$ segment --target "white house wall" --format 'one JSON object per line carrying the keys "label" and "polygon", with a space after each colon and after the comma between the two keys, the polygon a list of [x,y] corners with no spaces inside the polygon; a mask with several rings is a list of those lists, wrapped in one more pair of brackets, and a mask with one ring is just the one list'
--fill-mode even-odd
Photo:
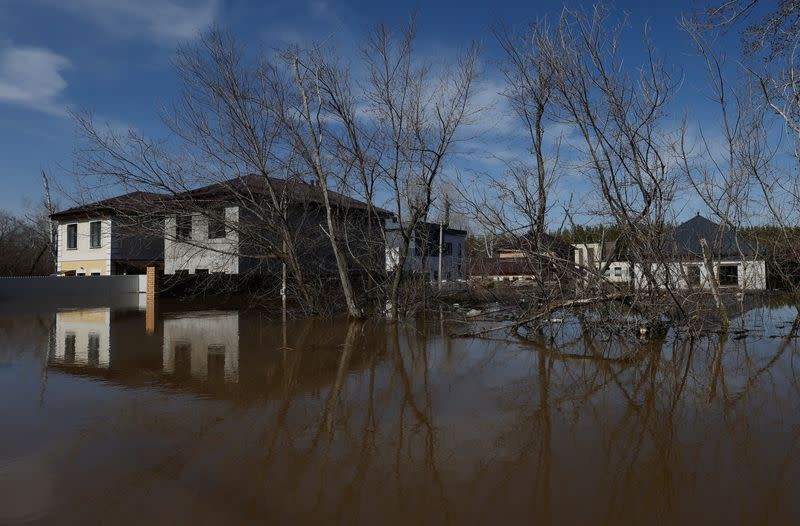
{"label": "white house wall", "polygon": [[[607,265],[604,275],[604,280],[614,283],[627,283],[631,281],[631,267],[629,262],[625,261],[616,261],[606,262],[602,260],[602,252],[600,243],[580,243],[572,245],[574,250],[574,261],[579,267],[599,269]],[[593,257],[590,262],[589,253],[590,248],[593,253]]]}
{"label": "white house wall", "polygon": [[[688,273],[687,267],[698,267],[700,276],[700,287],[704,289],[710,289],[712,279],[717,280],[720,266],[737,266],[738,288],[745,290],[766,290],[767,286],[766,279],[766,266],[763,260],[746,261],[736,260],[724,260],[713,264],[713,276],[711,276],[702,262],[674,262],[663,265],[653,264],[650,270],[663,289],[667,281],[667,270],[669,270],[670,281],[676,289],[690,288],[685,278]],[[642,287],[647,286],[642,266],[637,263],[636,268],[636,287]]]}
{"label": "white house wall", "polygon": [[[54,359],[58,362],[68,365],[88,366],[102,368],[108,368],[110,364],[110,308],[105,308],[56,312],[55,329],[55,340]],[[91,337],[97,338],[98,348],[98,353],[96,357],[90,356],[89,345]],[[74,355],[67,356],[67,343],[68,339],[74,347]]]}
{"label": "white house wall", "polygon": [[[238,232],[234,229],[226,228],[226,238],[208,239],[208,217],[195,213],[192,217],[192,225],[191,242],[175,241],[176,227],[176,216],[168,217],[165,222],[164,258],[165,274],[173,274],[181,269],[193,274],[199,269],[229,274],[237,274],[239,270],[239,241]],[[239,219],[239,207],[229,207],[225,209],[226,224],[235,224]]]}
{"label": "white house wall", "polygon": [[[112,220],[108,219],[81,220],[59,221],[57,227],[57,273],[74,270],[79,274],[91,275],[95,273],[102,275],[110,275],[112,270],[111,263]],[[97,248],[90,248],[90,222],[101,221],[101,246]],[[71,224],[77,224],[77,249],[67,249],[67,226]]]}
{"label": "white house wall", "polygon": [[176,372],[176,350],[182,347],[188,346],[190,359],[189,370],[192,378],[204,380],[208,377],[209,354],[216,352],[224,355],[225,382],[238,382],[239,346],[239,313],[198,312],[191,315],[165,319],[163,326],[164,333],[163,354],[163,369],[165,373],[172,374]]}

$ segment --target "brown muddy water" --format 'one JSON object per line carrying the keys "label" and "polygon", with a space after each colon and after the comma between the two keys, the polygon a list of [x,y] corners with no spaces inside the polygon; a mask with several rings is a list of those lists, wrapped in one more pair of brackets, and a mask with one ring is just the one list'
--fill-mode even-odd
{"label": "brown muddy water", "polygon": [[398,325],[320,321],[274,322],[258,312],[160,310],[154,322],[143,311],[96,308],[2,315],[0,322],[0,524],[518,524],[800,524],[800,358],[797,340],[783,338],[796,314],[795,307],[761,307],[736,318],[731,334],[688,341],[669,334],[657,341],[624,341],[569,323],[559,325],[554,343],[448,338],[448,334],[464,326],[440,321]]}

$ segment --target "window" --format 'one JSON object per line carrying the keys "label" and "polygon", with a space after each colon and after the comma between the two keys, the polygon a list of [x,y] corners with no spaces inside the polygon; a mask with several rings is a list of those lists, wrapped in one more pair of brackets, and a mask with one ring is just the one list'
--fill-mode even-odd
{"label": "window", "polygon": [[733,286],[738,285],[738,265],[719,265],[719,284],[722,286]]}
{"label": "window", "polygon": [[176,240],[180,241],[185,240],[190,240],[192,236],[192,219],[191,215],[179,215],[176,219]]}
{"label": "window", "polygon": [[207,376],[209,381],[216,382],[220,382],[224,381],[225,375],[225,346],[219,345],[209,345],[207,349]]}
{"label": "window", "polygon": [[99,276],[102,274],[98,271],[94,271],[89,275],[94,276]]}
{"label": "window", "polygon": [[69,332],[65,336],[65,346],[64,361],[67,363],[73,363],[75,359],[76,353],[76,334]]}
{"label": "window", "polygon": [[93,366],[99,366],[99,361],[100,338],[98,334],[94,333],[90,333],[88,336],[88,365]]}
{"label": "window", "polygon": [[191,375],[191,369],[192,353],[191,344],[187,342],[177,342],[174,346],[174,374],[177,379],[188,379]]}
{"label": "window", "polygon": [[446,242],[444,245],[443,251],[443,255],[451,255],[453,247],[451,242]]}
{"label": "window", "polygon": [[221,208],[212,211],[208,217],[208,239],[214,239],[222,238],[226,237],[225,210]]}
{"label": "window", "polygon": [[620,267],[614,267],[614,276],[619,277],[623,276],[622,275],[622,268]]}
{"label": "window", "polygon": [[97,248],[101,247],[101,221],[94,221],[90,223],[90,248]]}
{"label": "window", "polygon": [[72,250],[77,249],[77,224],[68,224],[67,227],[67,249]]}
{"label": "window", "polygon": [[699,286],[701,283],[701,270],[699,266],[695,265],[691,265],[686,268],[687,281],[690,286]]}

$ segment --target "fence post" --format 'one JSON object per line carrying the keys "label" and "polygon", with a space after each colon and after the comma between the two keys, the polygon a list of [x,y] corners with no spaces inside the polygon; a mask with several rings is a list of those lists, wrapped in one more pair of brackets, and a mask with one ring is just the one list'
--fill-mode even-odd
{"label": "fence post", "polygon": [[157,281],[156,268],[152,266],[147,266],[147,273],[146,300],[146,333],[149,335],[153,335],[155,331],[156,309],[156,303]]}

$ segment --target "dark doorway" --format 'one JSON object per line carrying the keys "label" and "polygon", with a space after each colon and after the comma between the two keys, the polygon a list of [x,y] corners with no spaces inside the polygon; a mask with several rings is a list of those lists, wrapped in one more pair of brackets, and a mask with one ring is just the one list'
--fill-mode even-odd
{"label": "dark doorway", "polygon": [[686,268],[687,283],[691,286],[699,286],[701,283],[701,274],[700,267],[696,265],[691,265]]}
{"label": "dark doorway", "polygon": [[719,284],[722,286],[738,286],[738,265],[719,265]]}

